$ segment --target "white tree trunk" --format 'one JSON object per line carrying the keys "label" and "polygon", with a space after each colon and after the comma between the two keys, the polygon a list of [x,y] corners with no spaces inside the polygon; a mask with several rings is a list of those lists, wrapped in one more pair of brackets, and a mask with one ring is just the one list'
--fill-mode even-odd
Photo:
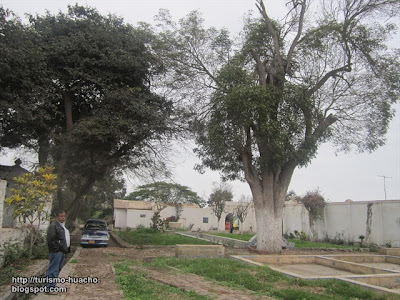
{"label": "white tree trunk", "polygon": [[[257,230],[256,228],[257,238],[257,250],[266,251],[270,253],[280,253],[282,249],[282,224],[283,210],[287,192],[294,170],[297,165],[296,161],[289,161],[284,166],[277,168],[274,172],[268,171],[267,165],[262,165],[261,176],[258,169],[252,163],[252,158],[249,141],[242,153],[242,160],[244,169],[245,177],[249,185],[252,192],[253,198]],[[263,153],[265,157],[269,153]],[[258,147],[262,149],[262,145]]]}
{"label": "white tree trunk", "polygon": [[282,213],[274,214],[274,207],[270,208],[265,205],[256,205],[255,209],[257,230],[257,250],[261,250],[266,251],[270,253],[280,253],[282,249]]}

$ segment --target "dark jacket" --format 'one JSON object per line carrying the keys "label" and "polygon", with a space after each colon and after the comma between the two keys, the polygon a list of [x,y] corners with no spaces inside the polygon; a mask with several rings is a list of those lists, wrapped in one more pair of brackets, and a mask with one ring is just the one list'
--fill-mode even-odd
{"label": "dark jacket", "polygon": [[58,221],[54,220],[51,224],[48,229],[47,234],[47,240],[48,248],[49,252],[62,252],[66,255],[69,251],[69,247],[68,249],[65,235],[65,231]]}

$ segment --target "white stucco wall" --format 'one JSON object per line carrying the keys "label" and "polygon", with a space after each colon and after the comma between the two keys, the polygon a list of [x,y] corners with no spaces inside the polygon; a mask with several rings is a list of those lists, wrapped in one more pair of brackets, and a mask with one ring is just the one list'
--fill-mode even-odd
{"label": "white stucco wall", "polygon": [[9,245],[13,245],[18,244],[21,248],[23,247],[25,238],[29,235],[29,230],[25,227],[22,228],[0,228],[0,266],[2,265],[3,261],[3,257],[5,248]]}
{"label": "white stucco wall", "polygon": [[126,221],[126,226],[131,228],[135,228],[140,225],[146,227],[150,227],[152,222],[151,219],[153,215],[153,211],[149,210],[138,210],[128,209],[127,212],[126,217],[127,223]]}
{"label": "white stucco wall", "polygon": [[[314,227],[318,234],[318,238],[322,240],[326,237],[333,239],[341,239],[347,242],[358,241],[360,235],[366,235],[367,213],[367,207],[369,202],[363,201],[361,202],[327,203],[325,209],[323,218],[314,222]],[[400,200],[386,201],[374,201],[372,207],[372,217],[370,242],[382,245],[389,243],[394,247],[400,247]],[[236,203],[229,203],[221,217],[219,224],[217,224],[217,219],[213,213],[211,207],[201,208],[184,208],[181,214],[179,221],[183,223],[184,228],[192,228],[193,231],[209,231],[217,228],[221,231],[225,231],[225,219],[228,214],[233,212]],[[309,222],[308,212],[302,204],[294,202],[287,202],[284,209],[283,224],[283,233],[290,234],[296,230],[300,232],[304,231],[311,237],[311,232]],[[139,224],[149,228],[151,221],[152,211],[146,210],[115,209],[114,216],[116,221],[115,226],[122,228],[126,227],[136,228]],[[254,210],[253,206],[250,207],[246,220],[242,225],[244,232],[256,232],[256,226]],[[166,207],[160,214],[162,219],[169,217],[176,214],[174,207]],[[146,214],[146,218],[140,218],[140,214]],[[208,218],[208,222],[204,224],[204,218]]]}
{"label": "white stucco wall", "polygon": [[346,241],[359,241],[359,235],[365,235],[366,227],[367,205],[361,204],[363,205],[358,204],[355,202],[350,202],[348,203],[330,203],[326,205],[325,211],[326,233],[328,237],[332,239],[337,238],[342,239]]}
{"label": "white stucco wall", "polygon": [[305,209],[304,205],[300,205],[296,202],[288,201],[284,208],[283,229],[283,233],[286,234],[294,233],[295,229],[299,232],[303,231],[308,234],[310,233],[309,226],[309,222],[307,210]]}
{"label": "white stucco wall", "polygon": [[[347,242],[360,241],[359,236],[362,235],[366,236],[367,222],[367,208],[370,201],[361,201],[359,202],[331,203],[327,203],[324,214],[324,219],[316,222],[315,225],[320,239],[327,237],[331,239],[341,239]],[[373,201],[372,210],[372,216],[370,242],[382,245],[389,243],[394,247],[400,246],[400,200],[388,200],[384,201]],[[303,222],[300,227],[301,220],[308,219],[308,212],[304,210],[300,212],[299,208],[293,208],[285,207],[284,224],[284,233],[293,232],[296,226],[298,231],[304,230],[308,234],[310,231],[309,226],[309,222]],[[296,206],[303,206],[299,204]]]}
{"label": "white stucco wall", "polygon": [[175,207],[169,206],[165,208],[160,212],[160,215],[161,219],[165,219],[170,217],[172,216],[176,216],[176,211]]}
{"label": "white stucco wall", "polygon": [[115,210],[114,208],[114,220],[115,222],[114,227],[117,228],[125,228],[127,223],[127,219],[126,218],[127,214],[127,210],[125,209],[116,208]]}
{"label": "white stucco wall", "polygon": [[[182,222],[187,225],[185,226],[188,228],[191,226],[193,231],[201,230],[202,231],[208,231],[212,230],[218,226],[218,221],[216,217],[213,213],[210,207],[204,208],[185,208],[181,215]],[[223,223],[222,219],[221,217],[220,224]]]}

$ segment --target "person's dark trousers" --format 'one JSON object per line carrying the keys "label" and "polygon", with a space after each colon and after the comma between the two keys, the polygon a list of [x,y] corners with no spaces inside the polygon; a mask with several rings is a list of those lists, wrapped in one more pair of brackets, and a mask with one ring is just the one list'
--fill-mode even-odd
{"label": "person's dark trousers", "polygon": [[[58,278],[64,262],[65,256],[63,252],[50,252],[49,257],[49,264],[47,273],[47,277],[50,278]],[[48,288],[57,286],[56,285],[56,283],[48,283],[47,286]]]}

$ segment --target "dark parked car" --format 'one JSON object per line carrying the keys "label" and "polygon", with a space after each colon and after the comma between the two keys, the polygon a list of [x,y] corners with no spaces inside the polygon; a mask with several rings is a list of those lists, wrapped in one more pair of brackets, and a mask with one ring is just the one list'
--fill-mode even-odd
{"label": "dark parked car", "polygon": [[82,247],[95,246],[102,246],[107,247],[110,238],[108,226],[106,221],[101,219],[88,219],[83,229],[82,237],[81,238],[80,243]]}

